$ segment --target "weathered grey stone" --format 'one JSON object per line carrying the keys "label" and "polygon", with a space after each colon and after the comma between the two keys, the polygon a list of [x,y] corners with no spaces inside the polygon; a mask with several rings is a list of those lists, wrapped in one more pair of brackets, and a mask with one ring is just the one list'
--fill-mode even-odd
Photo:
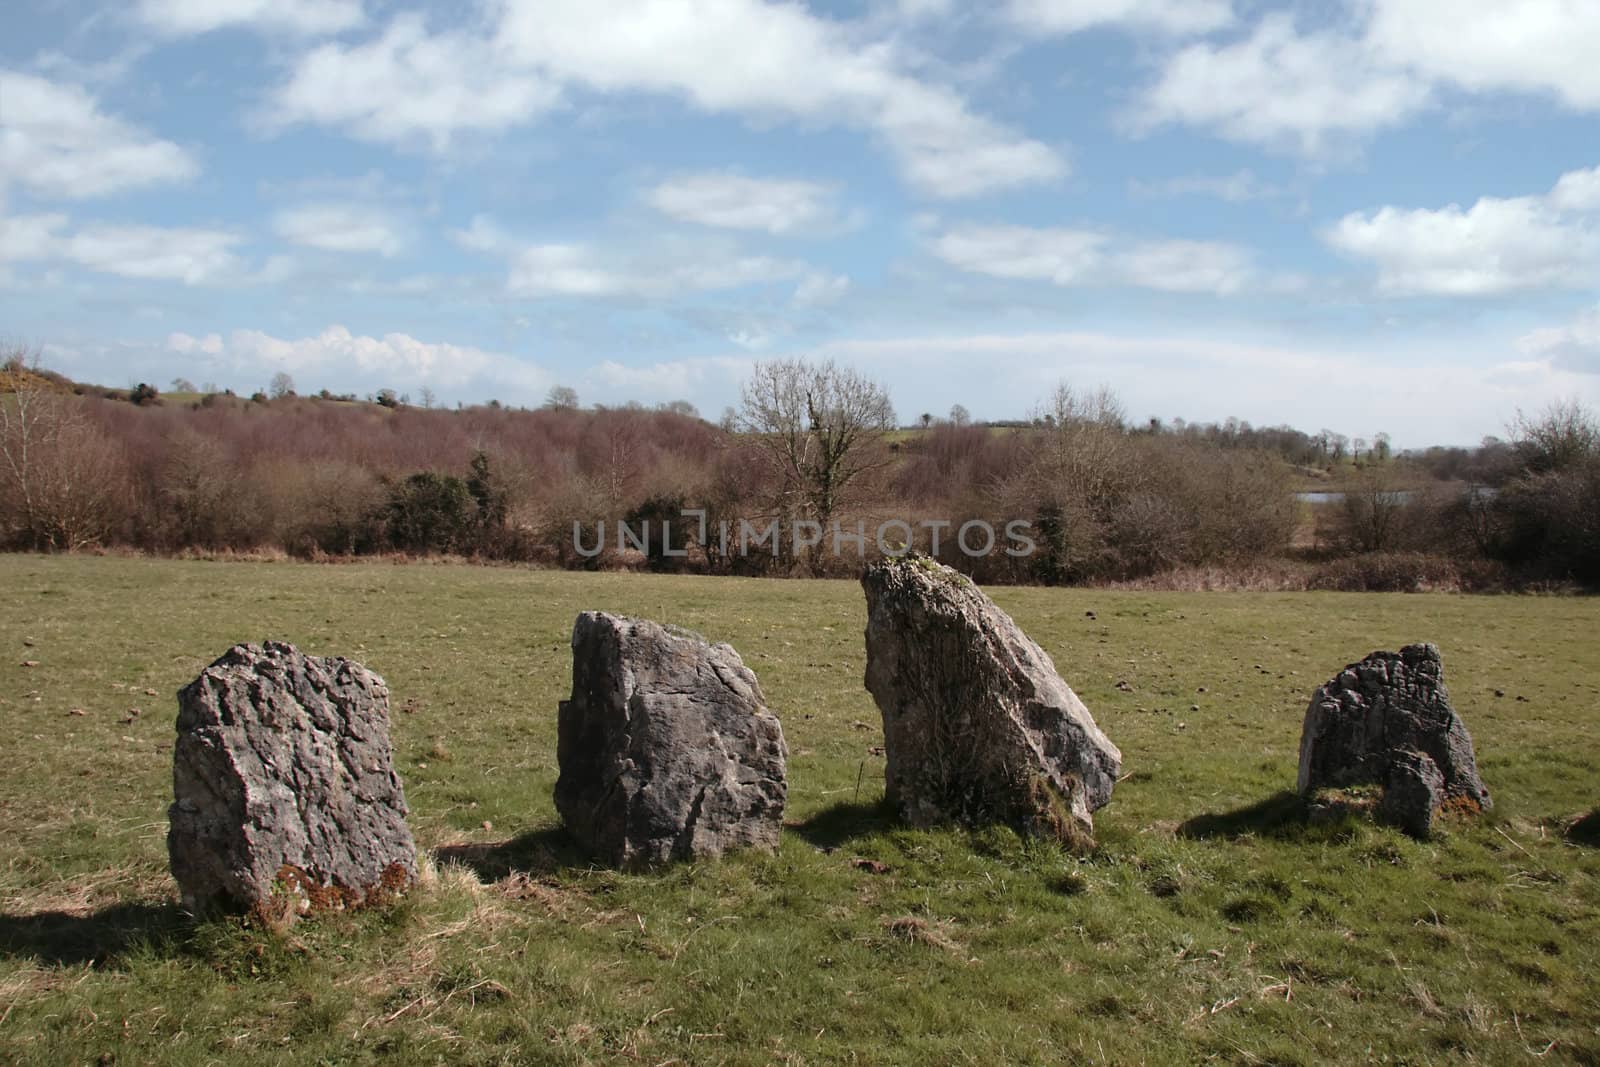
{"label": "weathered grey stone", "polygon": [[1490,795],[1478,775],[1471,738],[1451,704],[1444,684],[1440,651],[1430,643],[1404,646],[1399,653],[1379,651],[1348,667],[1313,694],[1304,719],[1297,789],[1309,799],[1320,790],[1379,785],[1384,792],[1379,811],[1413,834],[1425,835],[1442,805],[1469,812],[1491,807]]}
{"label": "weathered grey stone", "polygon": [[180,691],[168,844],[172,871],[186,909],[198,914],[219,910],[254,910],[279,919],[317,908],[355,906],[406,887],[416,876],[416,857],[401,783],[392,766],[387,687],[380,677],[348,659],[305,656],[288,643],[237,644]]}
{"label": "weathered grey stone", "polygon": [[1108,802],[1121,765],[1121,753],[1101,731],[1082,702],[1058,674],[1049,656],[965,576],[923,556],[884,560],[869,567],[861,579],[868,601],[866,685],[883,715],[887,796],[906,821],[919,826],[948,821],[1009,824],[1026,833],[1083,845],[1092,839],[1092,813]]}
{"label": "weathered grey stone", "polygon": [[1429,756],[1419,752],[1399,751],[1394,754],[1383,789],[1380,811],[1383,816],[1414,836],[1425,837],[1430,833],[1434,817],[1446,799],[1444,777],[1437,765]]}
{"label": "weathered grey stone", "polygon": [[767,710],[759,682],[732,647],[645,620],[587,611],[578,616],[573,631],[573,682],[571,699],[560,702],[558,748],[560,774],[554,790],[555,805],[570,833],[599,859],[616,866],[637,866],[717,856],[734,848],[776,848],[786,796],[786,748],[779,719]]}

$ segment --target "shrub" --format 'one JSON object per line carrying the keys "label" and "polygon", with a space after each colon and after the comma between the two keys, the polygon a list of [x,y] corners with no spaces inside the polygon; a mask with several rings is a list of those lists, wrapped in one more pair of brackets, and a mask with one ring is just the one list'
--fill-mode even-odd
{"label": "shrub", "polygon": [[1576,581],[1600,587],[1600,418],[1574,402],[1553,405],[1539,420],[1518,416],[1514,449],[1522,468],[1520,474],[1504,484],[1493,503],[1494,521],[1486,530],[1492,555],[1538,577]]}
{"label": "shrub", "polygon": [[1503,523],[1498,533],[1497,557],[1546,577],[1571,579],[1592,586],[1600,586],[1600,456],[1593,456],[1556,470],[1529,474],[1504,487],[1494,503]]}
{"label": "shrub", "polygon": [[478,528],[476,503],[465,481],[456,476],[424,471],[411,474],[402,481],[390,485],[385,518],[386,540],[394,549],[419,553],[469,551],[476,546]]}
{"label": "shrub", "polygon": [[82,399],[29,383],[0,398],[0,544],[10,547],[69,551],[103,542],[127,511],[127,474],[123,448],[88,418]]}
{"label": "shrub", "polygon": [[164,458],[158,472],[157,510],[152,522],[157,539],[167,548],[246,549],[260,547],[270,539],[275,525],[271,498],[243,471],[222,441],[182,425],[163,441]]}
{"label": "shrub", "polygon": [[697,548],[691,557],[690,550],[698,536],[698,521],[684,516],[682,512],[689,505],[681,495],[663,495],[648,499],[630,511],[624,521],[634,536],[643,537],[646,563],[652,571],[680,571],[689,569],[691,558],[704,558]]}
{"label": "shrub", "polygon": [[1308,584],[1308,588],[1352,592],[1394,592],[1457,591],[1463,588],[1463,578],[1460,568],[1451,559],[1412,552],[1372,552],[1331,561],[1317,568]]}
{"label": "shrub", "polygon": [[290,553],[301,556],[350,555],[372,552],[383,547],[385,507],[388,497],[381,482],[370,471],[346,461],[334,459],[303,463],[285,461],[274,466],[264,479],[274,497],[274,511],[278,519],[275,538]]}

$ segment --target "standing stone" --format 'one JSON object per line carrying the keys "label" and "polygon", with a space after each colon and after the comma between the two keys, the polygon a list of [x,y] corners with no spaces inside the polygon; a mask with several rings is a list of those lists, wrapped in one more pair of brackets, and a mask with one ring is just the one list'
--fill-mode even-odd
{"label": "standing stone", "polygon": [[1380,814],[1414,836],[1425,837],[1430,832],[1433,818],[1446,799],[1444,777],[1437,764],[1426,754],[1403,750],[1395,753],[1383,785]]}
{"label": "standing stone", "polygon": [[920,826],[949,821],[971,824],[1004,823],[1028,834],[1080,845],[1092,842],[1092,813],[1108,803],[1121,765],[1121,753],[1096,725],[1087,708],[1057,673],[1050,657],[966,577],[924,556],[885,560],[869,567],[861,579],[868,601],[866,686],[880,709],[884,725],[887,798],[908,822]]}
{"label": "standing stone", "polygon": [[573,679],[571,698],[559,704],[558,747],[559,776],[554,793],[555,805],[569,831],[598,858],[617,867],[636,867],[676,860],[713,857],[740,847],[775,849],[778,843],[786,794],[786,748],[779,719],[768,711],[758,681],[732,647],[649,621],[596,612],[579,614],[572,633]]}
{"label": "standing stone", "polygon": [[404,888],[417,876],[416,855],[401,783],[392,766],[387,687],[380,677],[348,659],[305,656],[287,643],[237,644],[180,691],[168,844],[172,871],[186,909],[197,915],[220,910],[251,910],[268,917],[285,918],[316,909],[356,906]]}
{"label": "standing stone", "polygon": [[1478,775],[1471,738],[1451,704],[1443,680],[1439,649],[1430,643],[1404,646],[1399,653],[1379,651],[1350,666],[1314,692],[1304,718],[1297,791],[1310,800],[1319,790],[1378,785],[1383,791],[1380,812],[1412,834],[1426,836],[1441,806],[1472,813],[1491,807],[1490,795]]}

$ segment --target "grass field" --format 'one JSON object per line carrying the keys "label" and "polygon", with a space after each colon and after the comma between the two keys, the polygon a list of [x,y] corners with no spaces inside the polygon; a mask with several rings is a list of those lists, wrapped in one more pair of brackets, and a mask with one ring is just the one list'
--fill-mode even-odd
{"label": "grass field", "polygon": [[[1044,646],[1124,753],[1127,778],[1097,819],[1099,850],[1079,859],[1000,830],[908,832],[883,814],[879,715],[862,686],[864,601],[855,583],[599,575],[440,565],[313,565],[0,556],[0,1061],[26,1063],[787,1063],[1047,1063],[1600,1062],[1600,840],[1573,821],[1600,803],[1600,600],[1356,594],[1166,594],[1006,588],[993,595]],[[234,642],[269,637],[364,661],[391,684],[396,753],[419,841],[436,855],[426,882],[397,907],[304,922],[281,938],[240,922],[188,925],[176,910],[164,849],[176,689]],[[555,703],[568,692],[572,616],[588,607],[640,614],[732,642],[759,676],[791,746],[789,826],[780,852],[636,875],[589,869],[555,830]],[[1311,688],[1365,652],[1417,640],[1435,640],[1497,806],[1491,817],[1422,843],[1369,825],[1304,826],[1292,802],[1300,721]]]}

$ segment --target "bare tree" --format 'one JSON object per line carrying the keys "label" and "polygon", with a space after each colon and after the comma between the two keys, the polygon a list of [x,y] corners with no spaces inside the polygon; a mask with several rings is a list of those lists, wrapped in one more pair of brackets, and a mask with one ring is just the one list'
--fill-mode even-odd
{"label": "bare tree", "polygon": [[544,404],[545,408],[555,410],[569,410],[576,409],[579,405],[579,398],[576,390],[570,387],[558,385],[551,388]]}
{"label": "bare tree", "polygon": [[34,549],[73,550],[97,543],[108,534],[124,496],[123,457],[115,445],[88,419],[80,399],[53,388],[47,380],[25,369],[20,358],[12,357],[0,371],[0,539]]}
{"label": "bare tree", "polygon": [[1120,430],[1127,419],[1119,398],[1104,384],[1091,392],[1080,393],[1063,381],[1056,388],[1042,409],[1045,422],[1058,427],[1073,425],[1095,425],[1103,428]]}
{"label": "bare tree", "polygon": [[605,432],[601,469],[605,497],[613,514],[619,514],[625,503],[633,492],[634,486],[640,475],[639,457],[641,438],[638,423],[625,417],[614,414],[609,417]]}
{"label": "bare tree", "polygon": [[295,393],[295,381],[286,371],[279,371],[272,378],[269,385],[268,393],[274,399],[282,399]]}
{"label": "bare tree", "polygon": [[[759,362],[742,389],[741,428],[753,435],[775,473],[781,512],[817,521],[827,536],[834,518],[854,500],[854,493],[869,472],[885,465],[886,459],[876,445],[895,424],[894,411],[885,388],[850,368],[796,359]],[[813,550],[813,568],[821,569],[821,544]]]}
{"label": "bare tree", "polygon": [[1412,514],[1410,503],[1412,494],[1401,488],[1400,476],[1389,466],[1369,466],[1361,471],[1345,489],[1339,517],[1339,531],[1348,548],[1362,553],[1390,550],[1400,547],[1408,532],[1407,523]]}
{"label": "bare tree", "polygon": [[425,386],[420,391],[420,395],[424,409],[429,411],[433,408],[436,398],[434,391],[429,387]]}
{"label": "bare tree", "polygon": [[1600,418],[1574,399],[1552,403],[1537,417],[1528,416],[1520,410],[1509,428],[1517,454],[1527,469],[1535,473],[1564,469],[1585,458],[1600,454]]}
{"label": "bare tree", "polygon": [[1079,499],[1092,509],[1102,510],[1115,504],[1134,489],[1143,476],[1128,460],[1130,455],[1124,430],[1125,412],[1118,398],[1105,385],[1087,394],[1078,392],[1061,382],[1036,418],[1053,431],[1045,436],[1030,475],[1048,489],[1046,494]]}
{"label": "bare tree", "polygon": [[1392,457],[1392,447],[1390,435],[1386,432],[1379,431],[1373,438],[1373,457],[1380,462],[1386,462]]}

